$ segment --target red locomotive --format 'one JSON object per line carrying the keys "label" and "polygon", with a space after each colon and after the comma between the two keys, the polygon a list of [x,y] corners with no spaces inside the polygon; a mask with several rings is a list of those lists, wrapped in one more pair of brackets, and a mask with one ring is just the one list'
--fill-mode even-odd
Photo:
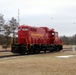
{"label": "red locomotive", "polygon": [[39,51],[43,51],[46,52],[47,50],[51,52],[55,52],[53,51],[57,52],[61,50],[62,50],[62,42],[59,38],[58,36],[58,32],[54,31],[54,29],[50,29],[46,27],[33,27],[25,25],[22,25],[18,27],[18,43],[13,43],[11,47],[12,51],[11,49],[11,52],[16,53],[23,54],[27,53],[28,54],[36,54],[41,52]]}

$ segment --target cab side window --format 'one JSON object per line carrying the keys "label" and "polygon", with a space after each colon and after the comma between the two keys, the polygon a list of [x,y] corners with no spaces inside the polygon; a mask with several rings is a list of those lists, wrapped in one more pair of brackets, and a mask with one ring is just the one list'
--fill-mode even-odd
{"label": "cab side window", "polygon": [[53,32],[52,35],[53,36],[56,34]]}

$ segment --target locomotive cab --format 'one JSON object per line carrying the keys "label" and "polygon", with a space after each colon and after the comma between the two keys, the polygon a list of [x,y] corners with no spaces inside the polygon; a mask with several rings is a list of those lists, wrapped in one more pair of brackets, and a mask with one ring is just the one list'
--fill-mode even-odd
{"label": "locomotive cab", "polygon": [[16,53],[18,53],[22,55],[25,54],[26,50],[27,50],[26,46],[28,43],[28,37],[29,27],[27,26],[21,25],[23,26],[19,26],[18,29],[18,43],[16,43],[14,42],[11,46],[11,50],[12,48],[11,52]]}
{"label": "locomotive cab", "polygon": [[58,52],[58,51],[62,50],[62,42],[59,38],[58,36],[58,32],[54,31],[54,29],[52,29],[49,31],[49,35],[50,41],[49,41],[51,45],[50,48],[51,50],[49,51],[54,51]]}

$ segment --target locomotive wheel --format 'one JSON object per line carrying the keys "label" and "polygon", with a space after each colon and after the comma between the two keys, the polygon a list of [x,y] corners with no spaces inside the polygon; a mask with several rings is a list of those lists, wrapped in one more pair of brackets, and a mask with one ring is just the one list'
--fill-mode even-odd
{"label": "locomotive wheel", "polygon": [[44,53],[46,53],[46,50],[44,50]]}
{"label": "locomotive wheel", "polygon": [[41,53],[40,52],[39,48],[37,51],[37,54]]}
{"label": "locomotive wheel", "polygon": [[39,54],[40,53],[40,49],[38,47],[36,50],[36,54]]}
{"label": "locomotive wheel", "polygon": [[27,54],[31,54],[30,49],[29,51],[28,49]]}
{"label": "locomotive wheel", "polygon": [[25,55],[25,51],[24,50],[20,50],[20,55]]}
{"label": "locomotive wheel", "polygon": [[54,49],[51,49],[50,52],[54,52]]}
{"label": "locomotive wheel", "polygon": [[21,55],[25,55],[25,53],[23,52],[21,53],[19,54]]}
{"label": "locomotive wheel", "polygon": [[33,54],[39,54],[40,52],[40,50],[39,49],[35,49],[34,51],[33,49]]}
{"label": "locomotive wheel", "polygon": [[59,52],[60,48],[58,47],[57,46],[56,52]]}

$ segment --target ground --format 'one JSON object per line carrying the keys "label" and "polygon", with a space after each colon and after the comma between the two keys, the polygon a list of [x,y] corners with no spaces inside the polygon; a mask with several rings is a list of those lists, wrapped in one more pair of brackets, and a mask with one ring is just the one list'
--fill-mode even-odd
{"label": "ground", "polygon": [[[1,58],[0,61],[0,75],[76,75],[76,56],[68,58],[58,58],[55,56],[67,55],[71,55],[74,53],[71,51],[67,51],[63,50],[65,51],[54,53],[46,53],[42,54],[28,55],[15,57],[9,58],[3,58],[5,59]],[[65,47],[67,48],[70,46],[66,47],[68,46]]]}

